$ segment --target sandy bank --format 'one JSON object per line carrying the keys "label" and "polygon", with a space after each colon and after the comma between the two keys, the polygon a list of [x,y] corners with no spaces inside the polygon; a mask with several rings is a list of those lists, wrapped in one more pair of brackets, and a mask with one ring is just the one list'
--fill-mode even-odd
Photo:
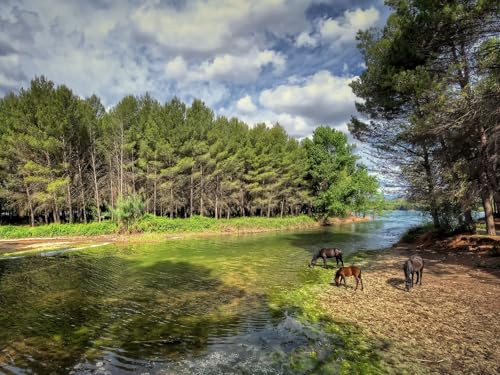
{"label": "sandy bank", "polygon": [[[383,360],[397,373],[468,374],[496,374],[500,373],[500,264],[500,257],[491,255],[492,241],[484,241],[479,247],[472,236],[458,236],[449,240],[438,242],[425,242],[417,245],[401,244],[372,257],[364,267],[365,292],[353,292],[354,280],[348,280],[349,289],[331,287],[321,297],[321,303],[335,320],[348,322],[359,326],[364,334],[381,343]],[[405,292],[402,267],[403,263],[412,254],[417,254],[426,260],[422,286],[417,286],[410,292]]]}

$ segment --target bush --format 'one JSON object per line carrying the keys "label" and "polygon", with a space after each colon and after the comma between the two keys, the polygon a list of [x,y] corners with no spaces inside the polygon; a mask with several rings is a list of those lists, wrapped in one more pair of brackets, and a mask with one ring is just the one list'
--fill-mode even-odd
{"label": "bush", "polygon": [[137,231],[137,222],[144,216],[145,212],[145,205],[143,200],[141,196],[137,194],[132,194],[126,198],[118,200],[116,209],[113,212],[116,220],[119,226],[121,231],[131,232],[132,231]]}
{"label": "bush", "polygon": [[408,243],[412,243],[416,241],[419,237],[425,233],[431,232],[431,233],[435,234],[435,230],[432,224],[429,224],[431,223],[420,226],[415,226],[407,230],[403,235],[401,239],[403,242]]}
{"label": "bush", "polygon": [[[130,202],[119,207],[124,212],[129,212],[128,216],[120,216],[121,222],[107,221],[84,224],[52,224],[33,227],[28,226],[0,225],[0,238],[10,239],[15,238],[44,237],[71,236],[95,236],[115,233],[120,230],[157,233],[208,232],[227,232],[273,230],[304,227],[316,225],[314,219],[304,215],[300,216],[279,218],[251,217],[224,219],[218,219],[207,217],[195,216],[191,218],[179,218],[171,219],[167,217],[160,217],[149,214],[144,215],[142,202]],[[117,215],[118,208],[114,214]]]}
{"label": "bush", "polygon": [[26,226],[4,225],[0,226],[0,238],[10,239],[15,238],[46,237],[71,236],[95,236],[115,233],[117,229],[116,223],[108,221],[103,222],[94,222],[86,224],[51,224],[34,227]]}

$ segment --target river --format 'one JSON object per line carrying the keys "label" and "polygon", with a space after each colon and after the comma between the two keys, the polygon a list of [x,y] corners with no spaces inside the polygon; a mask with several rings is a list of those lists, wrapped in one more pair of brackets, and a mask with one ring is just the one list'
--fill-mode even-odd
{"label": "river", "polygon": [[111,245],[59,254],[51,257],[33,256],[0,260],[0,372],[19,374],[25,373],[176,374],[273,374],[293,372],[287,359],[293,352],[313,345],[336,346],[330,337],[321,335],[321,331],[296,319],[293,307],[277,310],[269,304],[273,297],[309,283],[317,283],[325,273],[332,274],[334,261],[330,260],[331,269],[318,268],[312,270],[307,267],[313,253],[322,247],[334,246],[343,249],[346,265],[350,256],[360,250],[376,250],[388,247],[395,242],[406,229],[423,221],[419,213],[408,211],[394,211],[371,222],[347,224],[303,231],[169,240],[162,243],[138,245]]}

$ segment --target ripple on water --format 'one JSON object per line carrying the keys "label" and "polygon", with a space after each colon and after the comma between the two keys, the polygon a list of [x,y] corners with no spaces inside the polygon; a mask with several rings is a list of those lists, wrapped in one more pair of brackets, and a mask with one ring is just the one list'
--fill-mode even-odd
{"label": "ripple on water", "polygon": [[119,373],[200,374],[235,373],[272,374],[287,373],[286,356],[298,348],[312,348],[318,353],[335,339],[321,335],[315,327],[302,325],[291,316],[275,314],[269,310],[267,296],[318,281],[318,274],[305,266],[320,247],[339,246],[347,255],[362,248],[373,249],[388,246],[405,228],[402,215],[374,222],[296,233],[283,233],[252,236],[180,240],[156,244],[125,246],[112,245],[51,257],[35,257],[0,261],[0,370],[9,373],[52,373],[72,371],[76,373],[101,372]]}

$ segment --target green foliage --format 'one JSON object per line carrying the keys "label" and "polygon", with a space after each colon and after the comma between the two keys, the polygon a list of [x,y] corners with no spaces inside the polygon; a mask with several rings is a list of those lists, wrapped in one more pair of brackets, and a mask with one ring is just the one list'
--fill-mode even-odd
{"label": "green foliage", "polygon": [[383,201],[382,208],[385,210],[419,210],[420,208],[417,204],[409,201],[403,198],[400,198],[396,199],[387,199]]}
{"label": "green foliage", "polygon": [[374,208],[377,197],[378,184],[374,176],[369,176],[366,167],[356,163],[358,157],[353,154],[353,146],[349,145],[345,133],[326,127],[320,127],[315,130],[312,140],[304,140],[304,146],[307,153],[309,164],[309,175],[314,197],[315,213],[325,221],[328,216],[345,216],[353,212],[359,212],[364,213]]}
{"label": "green foliage", "polygon": [[147,214],[137,225],[137,229],[142,232],[178,233],[185,232],[230,232],[245,231],[276,230],[303,227],[314,225],[316,222],[308,216],[303,215],[291,217],[278,218],[254,217],[223,219],[217,220],[213,218],[197,216],[185,219],[171,219],[163,217],[159,217]]}
{"label": "green foliage", "polygon": [[0,238],[7,239],[21,238],[42,237],[78,236],[94,236],[112,234],[117,232],[118,227],[116,223],[109,221],[99,222],[101,223],[96,222],[85,224],[52,224],[33,227],[27,226],[4,225],[0,225]]}
{"label": "green foliage", "polygon": [[113,212],[114,217],[117,222],[122,230],[128,232],[136,230],[136,225],[140,219],[144,216],[145,212],[145,205],[143,200],[141,196],[137,194],[132,194],[126,198],[118,200],[117,205]]}
{"label": "green foliage", "polygon": [[65,86],[58,86],[43,77],[32,80],[30,87],[0,100],[0,211],[29,219],[32,226],[41,222],[78,222],[100,221],[105,218],[102,212],[112,212],[125,231],[141,216],[129,213],[139,208],[118,200],[136,193],[141,195],[146,213],[172,218],[190,218],[197,216],[228,218],[253,216],[278,217],[315,213],[319,216],[340,215],[371,210],[377,187],[376,181],[359,165],[345,134],[325,127],[316,130],[313,141],[299,142],[288,135],[282,126],[261,124],[251,127],[235,118],[215,117],[214,112],[198,99],[188,106],[176,98],[162,104],[149,95],[125,97],[107,112],[96,96],[81,99]]}
{"label": "green foliage", "polygon": [[401,242],[402,241],[406,243],[412,243],[416,241],[420,236],[426,233],[435,233],[435,229],[431,223],[425,225],[412,227],[406,231],[401,238]]}
{"label": "green foliage", "polygon": [[[223,219],[196,216],[186,219],[177,218],[173,219],[147,214],[133,223],[129,223],[129,230],[147,233],[182,233],[223,232],[252,232],[310,227],[317,225],[316,221],[309,216],[303,215],[279,218],[254,217]],[[8,239],[17,238],[44,237],[73,236],[93,236],[117,233],[125,229],[123,224],[112,221],[103,221],[84,224],[52,224],[33,227],[28,226],[0,225],[0,238]]]}
{"label": "green foliage", "polygon": [[353,118],[348,127],[358,140],[369,143],[380,162],[386,169],[391,163],[396,167],[404,184],[408,186],[407,197],[431,214],[435,226],[444,232],[463,226],[464,217],[470,221],[470,212],[480,197],[488,217],[488,233],[495,234],[492,214],[488,208],[493,197],[497,202],[500,198],[497,192],[500,185],[496,155],[500,152],[496,128],[498,123],[498,103],[500,99],[498,29],[500,22],[498,0],[466,1],[458,0],[446,1],[390,0],[386,4],[393,9],[383,29],[358,33],[359,46],[367,68],[351,86],[355,94],[363,100],[356,104],[358,111],[370,119],[366,122]]}

